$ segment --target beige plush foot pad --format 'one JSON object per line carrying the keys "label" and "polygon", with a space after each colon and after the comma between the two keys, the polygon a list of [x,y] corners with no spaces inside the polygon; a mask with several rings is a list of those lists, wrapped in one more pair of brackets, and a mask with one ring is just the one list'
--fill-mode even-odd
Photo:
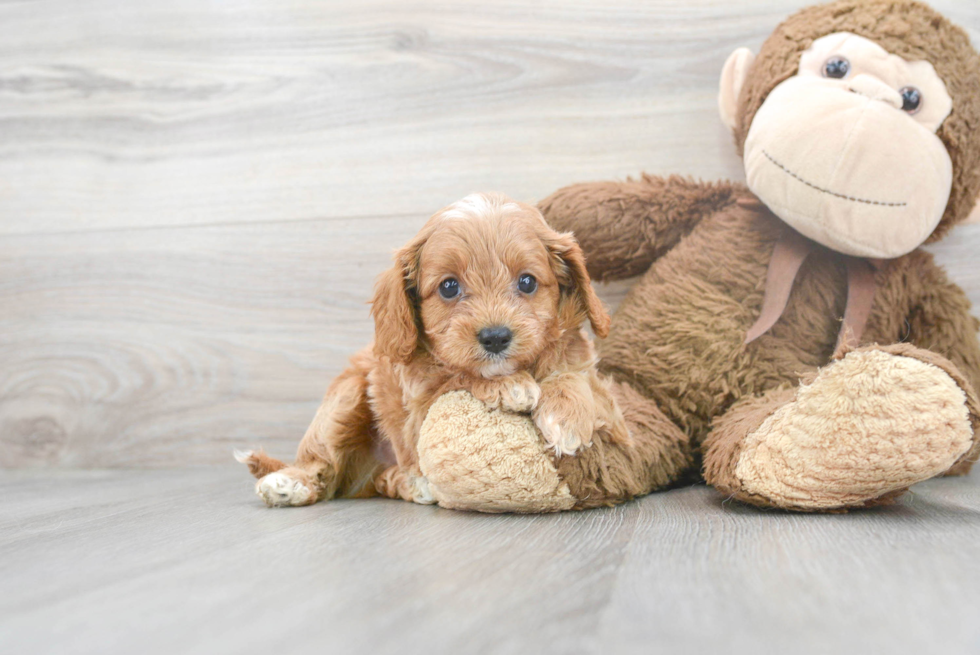
{"label": "beige plush foot pad", "polygon": [[910,357],[899,356],[876,350],[853,351],[842,360],[823,369],[813,383],[799,387],[796,400],[779,408],[744,442],[735,472],[745,491],[771,500],[775,505],[803,509],[828,509],[856,505],[943,473],[971,447],[973,433],[964,392],[941,368]]}
{"label": "beige plush foot pad", "polygon": [[442,507],[490,512],[547,512],[569,509],[576,503],[566,484],[562,482],[552,461],[545,452],[543,441],[529,417],[490,409],[467,392],[458,391],[443,395],[432,406],[422,426],[418,443],[419,465],[434,498]]}

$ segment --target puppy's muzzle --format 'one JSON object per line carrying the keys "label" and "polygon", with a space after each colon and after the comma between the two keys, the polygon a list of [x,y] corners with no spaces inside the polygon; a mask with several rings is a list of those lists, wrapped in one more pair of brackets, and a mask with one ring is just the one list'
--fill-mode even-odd
{"label": "puppy's muzzle", "polygon": [[512,340],[512,331],[508,328],[504,326],[494,326],[492,327],[484,328],[478,333],[477,337],[479,342],[485,351],[492,354],[499,354],[508,348]]}

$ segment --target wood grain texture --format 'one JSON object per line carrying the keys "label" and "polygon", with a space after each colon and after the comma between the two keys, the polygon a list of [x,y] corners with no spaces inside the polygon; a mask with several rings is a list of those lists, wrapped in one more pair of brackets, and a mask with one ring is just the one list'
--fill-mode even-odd
{"label": "wood grain texture", "polygon": [[[262,445],[289,456],[331,378],[372,334],[366,304],[373,279],[433,210],[475,189],[495,189],[532,201],[570,182],[650,172],[740,178],[740,167],[715,108],[716,81],[725,56],[738,45],[756,47],[785,15],[807,3],[794,1],[649,0],[437,3],[429,0],[341,2],[255,0],[217,3],[42,0],[0,3],[0,392],[0,466],[168,466],[225,461],[232,446]],[[980,273],[974,260],[980,230],[958,229],[939,248],[956,278],[980,301]],[[948,0],[933,4],[980,39],[980,4]],[[614,305],[626,287],[618,284],[601,292]]]}
{"label": "wood grain texture", "polygon": [[41,654],[84,654],[367,653],[749,653],[941,653],[952,655],[975,653],[980,640],[980,569],[975,565],[980,526],[980,478],[930,480],[896,506],[843,515],[796,515],[725,503],[715,491],[701,486],[665,492],[612,509],[539,516],[485,516],[387,500],[335,501],[306,508],[267,510],[254,495],[243,470],[228,468],[142,472],[0,472],[0,582],[0,652]]}
{"label": "wood grain texture", "polygon": [[[472,190],[497,189],[523,199],[539,198],[567,182],[648,171],[685,173],[706,178],[740,177],[741,171],[716,110],[717,79],[726,56],[737,46],[757,47],[776,24],[807,1],[633,0],[466,1],[443,3],[421,0],[198,2],[134,3],[126,0],[52,1],[0,3],[0,209],[3,233],[306,219],[342,216],[425,215]],[[946,0],[932,3],[978,38],[980,13],[976,3]]]}
{"label": "wood grain texture", "polygon": [[[281,456],[290,457],[330,380],[345,366],[347,358],[370,340],[373,328],[366,303],[376,273],[384,268],[391,249],[409,238],[424,220],[413,217],[378,217],[361,219],[12,236],[0,240],[0,373],[0,466],[121,467],[171,466],[225,461],[233,447],[261,445]],[[977,305],[980,301],[980,272],[974,255],[980,248],[980,226],[964,226],[933,248]],[[614,308],[629,287],[629,281],[598,288],[601,296]]]}

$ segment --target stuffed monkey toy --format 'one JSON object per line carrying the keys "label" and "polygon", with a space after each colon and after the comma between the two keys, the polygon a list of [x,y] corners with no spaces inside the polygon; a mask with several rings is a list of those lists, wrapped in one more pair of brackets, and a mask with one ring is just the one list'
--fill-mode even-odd
{"label": "stuffed monkey toy", "polygon": [[756,56],[744,48],[730,55],[722,73],[719,107],[745,165],[747,183],[703,182],[677,177],[577,184],[560,190],[539,205],[555,229],[573,232],[585,253],[591,277],[602,281],[640,276],[614,315],[609,336],[600,346],[600,370],[611,378],[631,433],[631,444],[603,444],[558,459],[546,452],[526,417],[497,415],[462,395],[443,396],[428,414],[419,445],[422,469],[443,506],[493,511],[543,511],[607,504],[681,482],[697,471],[721,493],[755,505],[803,511],[837,511],[889,502],[911,485],[936,476],[967,473],[978,454],[980,348],[968,298],[919,246],[939,240],[968,215],[980,190],[980,59],[965,32],[925,5],[901,0],[842,1],[804,9],[777,27]]}

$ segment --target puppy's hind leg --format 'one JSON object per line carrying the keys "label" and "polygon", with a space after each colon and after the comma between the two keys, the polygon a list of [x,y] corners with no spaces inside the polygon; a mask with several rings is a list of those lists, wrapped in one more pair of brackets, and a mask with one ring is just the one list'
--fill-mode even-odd
{"label": "puppy's hind leg", "polygon": [[295,463],[289,466],[260,452],[236,454],[236,458],[248,465],[251,472],[259,478],[255,491],[269,507],[306,505],[340,496],[355,497],[376,495],[372,480],[383,466],[372,454],[372,416],[367,393],[367,373],[371,365],[371,351],[363,351],[352,358],[350,367],[333,382],[299,446]]}
{"label": "puppy's hind leg", "polygon": [[394,465],[382,471],[374,480],[374,484],[379,494],[395,499],[401,499],[419,504],[427,505],[436,503],[427,479],[418,472],[405,467]]}
{"label": "puppy's hind leg", "polygon": [[250,472],[257,478],[261,478],[268,474],[279,470],[287,466],[285,463],[268,455],[261,449],[257,451],[240,451],[236,449],[233,454],[237,461],[247,465]]}

